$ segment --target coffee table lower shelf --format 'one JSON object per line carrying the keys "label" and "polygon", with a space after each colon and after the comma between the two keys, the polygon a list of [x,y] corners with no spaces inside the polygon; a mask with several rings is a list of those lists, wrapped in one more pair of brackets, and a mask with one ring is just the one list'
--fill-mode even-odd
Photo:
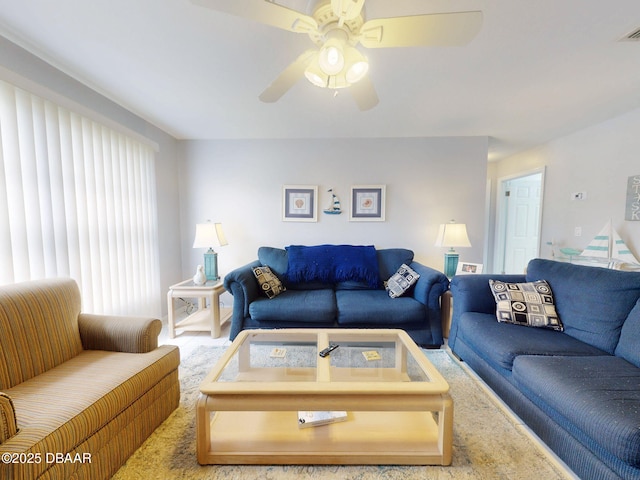
{"label": "coffee table lower shelf", "polygon": [[[431,412],[416,411],[400,412],[348,412],[348,420],[327,425],[299,428],[297,424],[297,412],[285,411],[220,411],[211,413],[209,425],[205,419],[199,419],[198,428],[210,429],[205,435],[198,434],[198,440],[211,439],[208,445],[199,445],[198,460],[200,464],[269,464],[414,465],[448,465],[452,462],[450,448],[443,445],[441,428]],[[450,419],[444,424],[451,425]]]}

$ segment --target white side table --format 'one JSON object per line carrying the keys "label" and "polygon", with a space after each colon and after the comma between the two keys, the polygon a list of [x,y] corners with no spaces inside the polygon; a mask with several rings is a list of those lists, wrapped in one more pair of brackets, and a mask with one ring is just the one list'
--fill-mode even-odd
{"label": "white side table", "polygon": [[[220,308],[219,296],[226,291],[221,281],[209,281],[203,285],[194,285],[192,278],[169,287],[167,296],[168,304],[168,329],[170,338],[175,338],[177,328],[183,331],[210,331],[212,338],[220,337],[222,324],[232,316],[232,308]],[[175,302],[176,298],[198,298],[198,310],[177,322],[174,317],[175,313]]]}

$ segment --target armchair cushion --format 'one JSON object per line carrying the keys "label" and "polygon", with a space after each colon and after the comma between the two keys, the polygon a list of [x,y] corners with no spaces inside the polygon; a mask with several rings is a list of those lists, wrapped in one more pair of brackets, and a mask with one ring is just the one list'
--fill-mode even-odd
{"label": "armchair cushion", "polygon": [[14,406],[11,397],[5,393],[0,392],[0,445],[16,434],[18,430]]}
{"label": "armchair cushion", "polygon": [[146,353],[158,348],[158,336],[162,327],[161,320],[152,318],[102,315],[81,313],[78,318],[78,325],[84,350],[101,350],[134,353]]}

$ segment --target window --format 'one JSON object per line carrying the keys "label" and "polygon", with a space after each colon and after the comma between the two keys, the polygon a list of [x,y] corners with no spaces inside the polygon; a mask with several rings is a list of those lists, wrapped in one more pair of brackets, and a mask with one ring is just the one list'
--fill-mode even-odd
{"label": "window", "polygon": [[39,278],[70,277],[77,281],[82,293],[83,311],[95,313],[145,315],[157,316],[160,312],[159,266],[155,180],[155,149],[144,142],[76,112],[0,80],[0,285]]}

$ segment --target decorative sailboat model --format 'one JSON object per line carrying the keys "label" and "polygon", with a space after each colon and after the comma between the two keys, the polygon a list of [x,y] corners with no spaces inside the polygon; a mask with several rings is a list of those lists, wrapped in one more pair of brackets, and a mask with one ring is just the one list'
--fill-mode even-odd
{"label": "decorative sailboat model", "polygon": [[328,193],[329,191],[332,195],[332,198],[328,208],[323,210],[325,214],[331,214],[333,215],[342,213],[340,201],[338,197],[333,193],[333,189],[328,189]]}
{"label": "decorative sailboat model", "polygon": [[630,269],[640,269],[640,261],[636,258],[616,231],[609,220],[600,232],[599,232],[579,256],[586,257],[599,263],[607,263],[608,268],[625,270]]}

